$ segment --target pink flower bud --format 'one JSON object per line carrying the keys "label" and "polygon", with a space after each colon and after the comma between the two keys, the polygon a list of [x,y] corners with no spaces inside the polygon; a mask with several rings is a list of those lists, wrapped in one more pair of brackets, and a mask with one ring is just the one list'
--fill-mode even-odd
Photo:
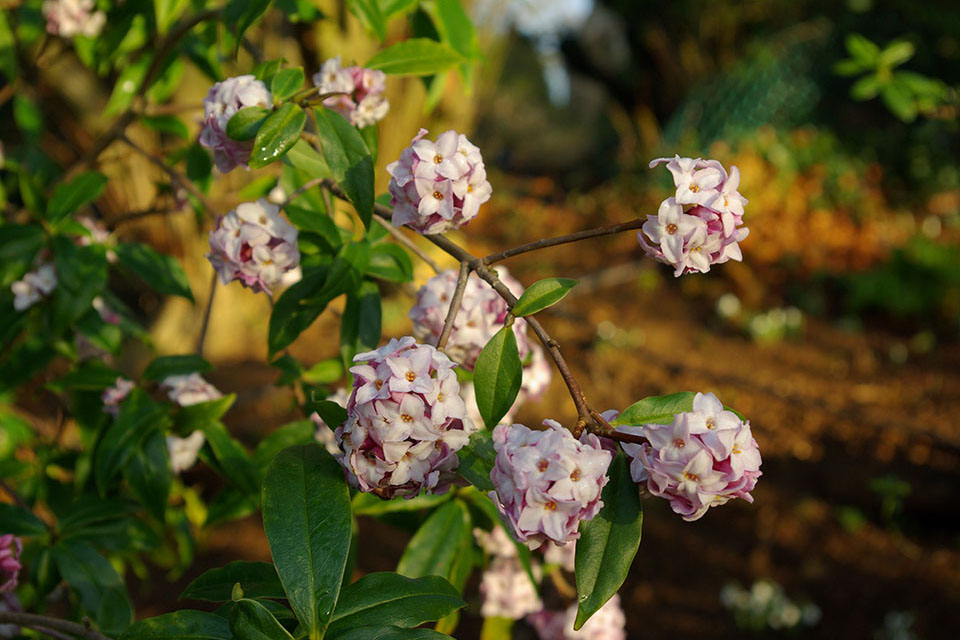
{"label": "pink flower bud", "polygon": [[[469,371],[473,370],[478,356],[486,344],[503,325],[509,310],[507,304],[491,286],[474,274],[468,278],[461,306],[444,350],[449,357]],[[408,314],[413,324],[414,337],[425,343],[436,345],[442,331],[458,278],[458,270],[447,270],[429,279],[417,292],[417,301]],[[513,326],[521,359],[525,359],[530,349],[526,320],[517,317]],[[497,275],[517,298],[523,293],[524,287],[502,267],[497,267]]]}
{"label": "pink flower bud", "polygon": [[519,424],[497,426],[492,434],[497,457],[490,478],[496,490],[489,494],[517,539],[535,549],[548,540],[561,544],[577,539],[579,522],[593,519],[602,506],[601,491],[607,481],[606,472],[613,455],[602,448],[596,435],[585,434],[580,442],[554,420],[544,420],[545,430],[536,431]]}
{"label": "pink flower bud", "polygon": [[480,205],[488,200],[492,192],[478,148],[463,135],[451,130],[440,135],[435,143],[423,138],[428,130],[421,129],[408,148],[403,151],[399,159],[385,167],[391,175],[389,189],[394,210],[392,221],[397,226],[406,225],[424,234],[442,233],[462,227],[478,214]]}
{"label": "pink flower bud", "polygon": [[384,118],[389,110],[389,102],[382,94],[385,90],[385,75],[383,71],[367,69],[357,66],[343,68],[339,57],[327,59],[320,71],[313,76],[313,82],[320,94],[339,93],[343,95],[331,96],[323,101],[324,106],[337,112],[349,121],[355,127],[362,128],[373,125]]}
{"label": "pink flower bud", "polygon": [[349,369],[354,375],[353,389],[347,404],[348,418],[334,433],[344,455],[340,460],[351,483],[362,491],[374,493],[385,499],[396,496],[413,497],[423,489],[430,493],[441,493],[446,490],[459,463],[456,452],[466,444],[474,427],[467,417],[453,363],[448,357],[430,345],[420,345],[410,336],[392,340],[380,349],[356,355],[353,362],[362,363]]}
{"label": "pink flower bud", "polygon": [[19,560],[22,549],[22,543],[20,539],[12,534],[0,535],[0,593],[7,593],[13,591],[17,585],[19,572],[22,566]]}
{"label": "pink flower bud", "polygon": [[210,232],[210,252],[206,256],[217,271],[224,285],[235,279],[256,292],[264,291],[271,295],[272,287],[282,283],[285,275],[297,269],[301,260],[297,243],[298,231],[279,214],[279,207],[261,199],[256,202],[244,203],[218,219],[215,229]]}
{"label": "pink flower bud", "polygon": [[636,483],[644,482],[651,493],[669,500],[672,509],[690,522],[703,516],[708,508],[723,504],[732,499],[740,497],[752,503],[751,491],[760,475],[761,456],[748,422],[744,422],[732,411],[725,410],[717,397],[711,393],[697,393],[693,403],[693,411],[676,414],[670,425],[649,424],[640,426],[620,426],[617,431],[645,436],[649,442],[641,444],[622,443],[623,450],[632,457],[631,474]]}
{"label": "pink flower bud", "polygon": [[648,215],[637,240],[647,254],[660,261],[675,266],[675,277],[685,273],[709,271],[711,265],[733,260],[742,260],[742,254],[738,243],[747,237],[749,230],[742,226],[744,205],[749,201],[738,193],[740,178],[738,167],[732,167],[729,175],[719,161],[676,157],[672,159],[658,158],[649,163],[652,168],[664,162],[672,174],[677,192],[662,202],[657,215]]}
{"label": "pink flower bud", "polygon": [[252,74],[229,78],[214,85],[203,100],[204,112],[204,126],[199,138],[199,144],[214,151],[214,161],[217,167],[222,173],[226,173],[238,166],[247,167],[253,142],[232,140],[226,133],[227,125],[231,117],[244,107],[259,106],[272,108],[273,102],[272,94],[263,82],[259,81]]}
{"label": "pink flower bud", "polygon": [[101,396],[101,399],[104,406],[104,411],[109,414],[115,416],[119,414],[121,402],[126,398],[135,386],[134,382],[118,376],[114,386],[104,390]]}

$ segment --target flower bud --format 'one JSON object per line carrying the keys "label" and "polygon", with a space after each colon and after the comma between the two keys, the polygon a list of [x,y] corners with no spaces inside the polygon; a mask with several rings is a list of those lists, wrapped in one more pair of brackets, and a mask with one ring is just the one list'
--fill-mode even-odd
{"label": "flower bud", "polygon": [[245,107],[258,106],[272,108],[273,102],[272,94],[263,82],[259,81],[252,74],[229,78],[214,84],[203,101],[204,111],[204,126],[199,138],[200,145],[213,150],[215,164],[221,173],[226,173],[238,166],[247,167],[254,142],[233,140],[226,133],[228,123],[232,116]]}
{"label": "flower bud", "polygon": [[607,481],[606,472],[613,455],[602,448],[596,435],[586,434],[579,441],[556,421],[544,420],[545,430],[536,431],[519,424],[510,425],[500,424],[493,431],[493,443],[497,454],[495,464],[490,476],[495,489],[489,495],[518,540],[535,549],[548,540],[561,544],[577,539],[579,522],[593,519],[602,506],[601,491]]}
{"label": "flower bud", "polygon": [[50,263],[44,263],[34,270],[29,272],[21,279],[12,283],[11,288],[14,295],[13,307],[17,311],[23,311],[38,302],[42,297],[50,295],[57,286],[58,280],[54,265]]}
{"label": "flower bud", "polygon": [[20,555],[22,551],[22,543],[20,539],[12,534],[0,535],[0,593],[7,593],[13,591],[17,585],[19,572],[22,567],[20,561]]}
{"label": "flower bud", "polygon": [[392,223],[397,226],[406,225],[424,234],[436,234],[460,228],[477,215],[480,206],[490,198],[492,188],[487,180],[484,165],[478,148],[463,135],[451,130],[440,135],[435,143],[423,138],[428,130],[421,129],[408,148],[403,151],[399,160],[387,165],[386,169],[392,175],[389,186],[393,208]]}
{"label": "flower bud", "polygon": [[135,387],[135,382],[118,376],[114,386],[104,390],[101,396],[101,399],[104,406],[103,411],[111,415],[118,416],[120,409],[120,404]]}
{"label": "flower bud", "polygon": [[337,112],[350,122],[355,127],[362,128],[373,125],[384,118],[389,110],[389,101],[382,95],[385,90],[385,75],[383,71],[368,69],[358,66],[343,68],[339,56],[327,60],[318,73],[313,76],[313,82],[320,94],[338,93],[342,95],[331,96],[323,101],[324,106]]}
{"label": "flower bud", "polygon": [[203,446],[205,442],[205,437],[202,431],[198,430],[193,432],[186,438],[171,435],[166,437],[166,442],[170,461],[171,469],[174,474],[179,474],[193,466],[196,462],[200,450]]}
{"label": "flower bud", "polygon": [[722,504],[739,497],[752,502],[751,492],[760,476],[761,455],[748,423],[726,409],[713,393],[697,393],[693,403],[693,411],[676,414],[670,425],[649,424],[640,426],[621,426],[616,430],[643,436],[649,441],[642,444],[622,443],[622,448],[632,458],[631,474],[635,482],[644,482],[651,493],[669,500],[672,510],[690,522],[703,516],[708,508]]}

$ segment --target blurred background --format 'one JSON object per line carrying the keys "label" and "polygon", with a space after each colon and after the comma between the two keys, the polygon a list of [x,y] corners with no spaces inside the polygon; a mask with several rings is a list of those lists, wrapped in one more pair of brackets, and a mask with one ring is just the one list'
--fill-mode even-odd
{"label": "blurred background", "polygon": [[[479,255],[536,239],[650,215],[671,189],[667,171],[646,168],[650,158],[675,154],[709,157],[740,167],[750,237],[742,243],[744,260],[680,279],[643,256],[632,233],[520,256],[505,264],[525,285],[547,275],[579,278],[580,284],[565,301],[542,315],[596,408],[623,408],[645,395],[708,389],[749,417],[765,459],[754,505],[732,504],[688,525],[658,501],[648,501],[642,549],[621,595],[631,638],[839,637],[895,640],[960,637],[960,423],[960,129],[960,3],[913,0],[713,0],[476,0],[466,3],[477,22],[484,61],[473,69],[471,87],[453,75],[442,90],[414,78],[388,80],[391,113],[380,129],[378,190],[387,190],[384,170],[422,125],[435,135],[451,127],[466,133],[483,152],[495,195],[458,239]],[[205,355],[217,366],[209,380],[239,400],[225,420],[234,435],[251,444],[297,414],[295,397],[272,385],[279,373],[266,362],[267,299],[233,285],[217,291]],[[110,88],[55,45],[37,63],[43,74],[26,94],[64,135],[45,134],[36,144],[65,164],[84,151],[111,120],[103,114]],[[335,18],[308,25],[273,11],[249,37],[267,58],[284,57],[313,74],[328,56],[362,64],[379,46],[336,0],[312,0],[318,11]],[[171,587],[161,573],[132,586],[141,616],[174,609],[180,588],[205,569],[235,559],[268,559],[259,521],[251,519],[208,532],[192,569]],[[117,224],[118,237],[148,242],[183,261],[196,299],[205,300],[212,270],[204,257],[209,222],[184,213]],[[162,300],[130,286],[124,298],[148,324],[158,353],[190,351],[201,328],[203,309],[180,299]],[[108,222],[149,206],[156,196],[156,169],[116,144],[101,157],[111,180],[103,213]],[[400,517],[393,526],[361,522],[361,571],[392,569],[410,533]],[[337,303],[290,349],[306,364],[337,356]],[[275,174],[239,170],[211,182],[211,199],[226,211],[252,191],[273,187]],[[557,379],[543,401],[522,407],[518,421],[573,420],[576,412]],[[209,79],[185,65],[183,88],[173,97],[197,130]],[[414,289],[397,288],[384,302],[384,337],[404,335]],[[478,638],[479,604],[473,601],[456,637]],[[149,149],[163,149],[161,134],[143,128],[129,134]],[[143,366],[149,354],[129,351],[125,367]],[[244,51],[232,71],[247,73],[254,63]],[[414,21],[390,23],[395,34],[418,27]],[[418,284],[432,274],[421,263]]]}

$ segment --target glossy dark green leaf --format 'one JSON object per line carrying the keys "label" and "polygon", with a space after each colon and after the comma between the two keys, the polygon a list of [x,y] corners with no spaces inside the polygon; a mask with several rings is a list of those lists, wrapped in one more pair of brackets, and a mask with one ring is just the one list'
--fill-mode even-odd
{"label": "glossy dark green leaf", "polygon": [[78,390],[99,391],[114,386],[118,377],[122,377],[122,373],[99,360],[88,360],[79,364],[75,370],[49,383],[50,388],[61,391],[71,389]]}
{"label": "glossy dark green leaf", "polygon": [[244,598],[237,601],[230,614],[230,627],[236,640],[293,640],[293,638],[264,605],[254,600]]}
{"label": "glossy dark green leaf", "polygon": [[457,499],[443,505],[432,514],[417,531],[406,548],[398,564],[397,573],[412,578],[434,575],[451,579],[464,537],[471,537],[470,517],[465,505]]}
{"label": "glossy dark green leaf", "polygon": [[359,19],[366,29],[373,33],[381,42],[386,38],[386,21],[379,7],[377,0],[346,0],[346,5],[350,12]]}
{"label": "glossy dark green leaf", "polygon": [[342,590],[327,633],[333,636],[348,629],[364,626],[389,625],[405,628],[411,628],[430,621],[435,621],[463,607],[465,603],[457,590],[445,579],[438,576],[431,576],[415,579],[408,578],[395,573],[370,573]]}
{"label": "glossy dark green leaf", "polygon": [[462,55],[447,45],[428,38],[414,38],[399,42],[375,54],[364,66],[373,69],[381,70],[388,74],[397,75],[430,76],[455,67],[465,61]]}
{"label": "glossy dark green leaf", "polygon": [[126,480],[134,494],[143,504],[149,513],[160,522],[165,522],[166,508],[173,477],[171,470],[165,435],[159,431],[155,431],[146,437],[141,446],[135,452],[128,463],[123,469]]}
{"label": "glossy dark green leaf", "polygon": [[275,101],[281,101],[291,96],[303,88],[305,80],[304,70],[300,67],[281,69],[272,79],[270,85],[271,93]]}
{"label": "glossy dark green leaf", "polygon": [[78,246],[70,239],[64,236],[57,236],[53,241],[54,261],[58,278],[57,287],[54,291],[53,298],[55,328],[62,329],[74,323],[90,309],[94,299],[103,292],[106,285],[108,264],[103,246]]}
{"label": "glossy dark green leaf", "polygon": [[16,261],[30,262],[45,242],[46,238],[43,228],[38,225],[27,225],[5,224],[0,228],[0,258],[4,263]]}
{"label": "glossy dark green leaf", "polygon": [[119,243],[114,250],[121,264],[140,278],[149,286],[157,292],[163,294],[180,296],[193,301],[191,290],[185,273],[179,262],[171,256],[161,254],[146,245],[139,243]]}
{"label": "glossy dark green leaf", "polygon": [[312,401],[307,402],[308,409],[312,412],[316,412],[328,427],[332,429],[336,429],[346,421],[348,416],[346,409],[337,403],[330,400],[324,400]]}
{"label": "glossy dark green leaf", "polygon": [[311,420],[299,420],[282,426],[274,430],[259,442],[253,456],[254,465],[259,469],[265,471],[270,462],[282,451],[293,446],[314,442],[316,427]]}
{"label": "glossy dark green leaf", "polygon": [[372,218],[374,202],[374,172],[372,158],[364,140],[353,126],[339,114],[329,109],[315,109],[318,133],[324,158],[332,173],[334,178],[354,206],[364,225],[368,230]]}
{"label": "glossy dark green leaf", "polygon": [[297,105],[288,103],[281,106],[264,121],[256,135],[250,157],[249,166],[254,169],[263,167],[280,159],[298,140],[306,122],[306,113]]}
{"label": "glossy dark green leaf", "polygon": [[406,250],[396,244],[381,243],[371,246],[369,263],[367,273],[372,276],[385,281],[402,283],[409,282],[413,279],[413,264]]}
{"label": "glossy dark green leaf", "polygon": [[680,392],[663,396],[650,396],[635,403],[623,411],[610,423],[615,426],[625,425],[636,426],[641,426],[645,424],[668,424],[672,421],[675,414],[683,412],[692,411],[695,392]]}
{"label": "glossy dark green leaf", "polygon": [[187,375],[193,373],[202,373],[211,369],[213,365],[197,354],[182,354],[157,357],[147,366],[142,375],[143,381],[161,381],[168,377],[178,375]]}
{"label": "glossy dark green leaf", "polygon": [[519,317],[529,316],[553,305],[560,301],[577,284],[576,280],[564,278],[547,278],[534,283],[525,290],[512,310],[513,315]]}
{"label": "glossy dark green leaf", "polygon": [[204,427],[203,432],[213,452],[217,462],[228,479],[244,492],[250,495],[257,494],[259,487],[259,476],[249,455],[241,444],[229,434],[223,425],[219,423],[213,423]]}
{"label": "glossy dark green leaf", "polygon": [[16,42],[14,38],[13,30],[10,27],[7,17],[7,12],[0,12],[0,70],[6,78],[7,84],[12,86],[12,83],[16,80],[18,64],[17,66]]}
{"label": "glossy dark green leaf", "polygon": [[625,579],[639,547],[642,528],[642,508],[638,487],[631,477],[627,457],[620,452],[613,461],[608,471],[609,480],[602,492],[603,508],[591,521],[581,522],[579,529],[581,536],[577,542],[575,565],[578,599],[578,609],[574,628],[578,629],[618,591]]}
{"label": "glossy dark green leaf", "polygon": [[143,441],[153,432],[165,429],[170,423],[167,407],[154,401],[141,389],[133,389],[121,405],[120,412],[103,436],[97,447],[94,459],[94,474],[98,488],[103,495],[110,481],[129,461]]}
{"label": "glossy dark green leaf", "polygon": [[347,301],[341,318],[340,347],[341,354],[345,367],[352,366],[353,357],[358,353],[369,351],[378,347],[381,335],[381,300],[379,288],[376,284],[368,280],[364,280],[358,289],[347,294]]}
{"label": "glossy dark green leaf", "polygon": [[334,249],[341,247],[340,234],[335,224],[328,214],[310,210],[293,205],[287,205],[284,210],[293,225],[302,231],[312,231],[319,234],[330,243]]}
{"label": "glossy dark green leaf", "polygon": [[490,474],[495,463],[496,453],[492,441],[492,434],[490,430],[482,429],[471,435],[467,445],[460,449],[457,454],[460,461],[457,472],[479,490],[485,492],[492,491],[494,487],[490,479]]}
{"label": "glossy dark green leaf", "polygon": [[347,630],[335,636],[331,636],[329,640],[454,640],[451,636],[429,629],[408,629],[392,626],[372,626],[370,627],[360,627]]}
{"label": "glossy dark green leaf", "polygon": [[241,109],[231,117],[227,124],[226,133],[231,139],[241,141],[253,140],[257,135],[267,118],[273,113],[272,109],[261,106],[246,107]]}
{"label": "glossy dark green leaf", "polygon": [[231,632],[229,622],[226,618],[208,612],[188,610],[184,610],[143,620],[132,625],[118,640],[233,640],[234,636]]}
{"label": "glossy dark green leaf", "polygon": [[92,548],[84,544],[60,541],[54,549],[54,555],[58,569],[64,580],[77,595],[81,607],[94,620],[101,631],[111,636],[119,634],[129,627],[133,620],[133,609],[122,580],[107,560]]}
{"label": "glossy dark green leaf", "polygon": [[266,12],[272,0],[229,0],[224,8],[222,16],[223,22],[232,32],[236,40],[234,56],[239,49],[242,38],[247,29]]}
{"label": "glossy dark green leaf", "polygon": [[225,602],[231,600],[231,594],[235,584],[240,584],[246,597],[282,599],[286,596],[275,569],[271,563],[263,562],[247,562],[237,561],[222,567],[206,571],[187,586],[179,599],[189,599],[213,602]]}
{"label": "glossy dark green leaf", "polygon": [[301,139],[295,143],[287,153],[282,157],[283,163],[304,172],[311,178],[327,178],[334,177],[322,155],[315,150],[307,141]]}
{"label": "glossy dark green leaf", "polygon": [[503,327],[490,340],[478,356],[474,371],[474,386],[478,408],[486,427],[492,429],[509,410],[513,405],[519,391],[522,379],[522,365],[519,355],[515,334],[511,327]]}
{"label": "glossy dark green leaf", "polygon": [[273,78],[282,68],[284,63],[284,59],[272,59],[261,62],[253,69],[252,74],[260,81],[269,86]]}
{"label": "glossy dark green leaf", "polygon": [[378,158],[379,148],[379,143],[378,128],[376,124],[359,129],[359,132],[366,145],[369,152],[370,152],[373,163],[376,164]]}
{"label": "glossy dark green leaf", "polygon": [[320,638],[332,615],[346,566],[351,534],[351,520],[349,494],[340,465],[320,445],[310,444],[291,448],[278,455],[268,469],[263,485],[263,522],[275,565],[291,606],[310,638]]}
{"label": "glossy dark green leaf", "polygon": [[0,362],[0,393],[4,392],[17,386],[43,370],[56,354],[48,340],[33,336],[18,343]]}
{"label": "glossy dark green leaf", "polygon": [[46,218],[52,222],[58,221],[67,215],[76,212],[84,205],[95,200],[101,194],[107,183],[107,177],[98,172],[87,172],[79,175],[66,183],[58,185],[48,203]]}
{"label": "glossy dark green leaf", "polygon": [[0,503],[0,531],[20,536],[37,536],[45,534],[47,530],[46,524],[31,512],[18,506],[6,503]]}

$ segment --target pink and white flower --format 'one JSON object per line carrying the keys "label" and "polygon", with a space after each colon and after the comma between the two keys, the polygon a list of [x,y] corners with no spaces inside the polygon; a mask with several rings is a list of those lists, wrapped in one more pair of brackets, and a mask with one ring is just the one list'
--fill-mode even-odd
{"label": "pink and white flower", "polygon": [[480,587],[482,601],[481,612],[482,617],[501,617],[517,620],[542,609],[543,605],[529,575],[516,557],[495,557],[482,575]]}
{"label": "pink and white flower", "polygon": [[495,489],[489,494],[517,540],[535,549],[548,540],[561,544],[577,539],[579,522],[593,519],[602,506],[601,491],[607,481],[606,472],[613,455],[601,447],[599,439],[594,434],[586,434],[579,440],[554,420],[544,420],[545,430],[532,430],[522,425],[499,424],[493,431],[493,444],[498,456],[490,476]]}
{"label": "pink and white flower", "polygon": [[17,311],[23,311],[36,303],[41,299],[51,294],[56,287],[58,282],[57,274],[53,264],[45,263],[25,274],[22,279],[12,283],[11,288],[14,295],[13,307]]}
{"label": "pink and white flower", "polygon": [[224,80],[213,85],[203,101],[204,111],[204,126],[199,138],[200,145],[213,150],[215,164],[222,173],[226,173],[238,166],[247,167],[253,142],[232,140],[226,133],[227,125],[231,117],[243,108],[257,106],[272,108],[273,101],[272,94],[263,82],[250,75],[242,75]]}
{"label": "pink and white flower", "polygon": [[136,385],[133,381],[120,377],[115,380],[115,385],[104,390],[101,397],[105,412],[116,417],[119,414],[121,402],[126,398]]}
{"label": "pink and white flower", "polygon": [[[472,371],[479,355],[485,345],[503,326],[509,310],[507,304],[491,286],[472,273],[467,282],[459,312],[456,317],[444,351],[449,357],[467,370]],[[413,334],[419,341],[434,345],[438,343],[458,278],[458,270],[447,270],[427,280],[417,293],[417,301],[408,314],[413,324]],[[530,349],[526,320],[517,318],[513,326],[521,359],[525,359]],[[525,288],[501,266],[496,270],[499,277],[515,296],[519,297]]]}
{"label": "pink and white flower", "polygon": [[98,36],[106,23],[106,14],[102,11],[96,10],[95,0],[45,0],[42,5],[41,10],[47,21],[46,28],[48,33],[66,38],[71,38],[75,36],[85,36],[91,38]]}
{"label": "pink and white flower", "polygon": [[205,437],[203,431],[197,430],[184,438],[172,435],[166,436],[166,442],[170,461],[171,469],[174,474],[179,474],[191,468],[196,462],[200,450],[203,446],[205,442]]}
{"label": "pink and white flower", "polygon": [[738,191],[740,180],[739,170],[734,165],[729,174],[718,161],[676,157],[672,158],[659,158],[651,161],[650,168],[664,162],[673,177],[676,193],[662,202],[656,216],[648,215],[637,240],[648,255],[675,268],[675,276],[695,272],[708,272],[711,266],[731,260],[742,260],[742,254],[738,243],[747,237],[749,230],[741,225],[745,206],[747,201]]}
{"label": "pink and white flower", "polygon": [[631,474],[635,482],[644,483],[652,494],[668,499],[673,510],[689,522],[702,517],[710,507],[721,505],[737,497],[753,502],[750,492],[760,476],[761,456],[748,422],[743,421],[733,412],[726,409],[713,393],[697,393],[694,399],[693,411],[676,414],[670,425],[648,424],[640,426],[619,426],[617,431],[644,436],[648,441],[642,444],[622,443],[622,448],[631,458]]}
{"label": "pink and white flower", "polygon": [[463,135],[451,130],[441,134],[435,142],[425,139],[428,130],[421,129],[408,148],[403,151],[399,159],[386,167],[391,176],[389,187],[393,207],[393,224],[406,225],[424,234],[440,233],[460,228],[477,215],[480,206],[490,198],[492,188],[487,180],[484,164],[478,149]]}
{"label": "pink and white flower", "polygon": [[12,534],[0,535],[0,593],[7,593],[13,591],[17,585],[19,572],[22,567],[20,561],[20,555],[22,551],[22,543],[20,539]]}
{"label": "pink and white flower", "polygon": [[340,460],[351,483],[362,491],[374,493],[387,500],[395,496],[412,497],[424,490],[430,493],[443,493],[447,488],[459,461],[455,453],[466,444],[475,427],[467,417],[452,361],[432,346],[418,344],[411,336],[392,340],[380,349],[356,355],[353,362],[362,363],[349,369],[354,375],[353,389],[347,404],[348,420],[334,432],[343,455]]}
{"label": "pink and white flower", "polygon": [[206,256],[219,274],[222,282],[226,284],[235,279],[256,292],[263,291],[272,295],[272,288],[282,282],[285,276],[299,267],[300,257],[297,241],[298,231],[280,215],[279,208],[262,198],[256,202],[244,203],[217,220],[215,229],[210,232],[210,252]]}
{"label": "pink and white flower", "polygon": [[383,71],[368,69],[360,66],[342,67],[340,56],[326,60],[322,66],[320,71],[313,76],[313,82],[321,95],[333,93],[343,94],[329,97],[323,101],[324,106],[337,112],[349,121],[354,126],[361,128],[373,125],[383,119],[389,110],[389,101],[382,95],[386,89],[385,80],[386,76]]}
{"label": "pink and white flower", "polygon": [[[315,432],[314,439],[318,442],[324,445],[328,452],[336,458],[342,455],[334,433],[334,429],[325,423],[321,417],[317,412],[313,412],[308,418],[315,424]],[[333,402],[346,409],[349,400],[350,392],[345,388],[340,388],[333,394],[325,399]]]}
{"label": "pink and white flower", "polygon": [[578,630],[574,630],[577,610],[576,604],[570,606],[564,611],[542,610],[526,618],[531,625],[537,632],[540,640],[626,640],[626,620],[618,595],[614,595]]}
{"label": "pink and white flower", "polygon": [[211,401],[222,397],[222,393],[197,373],[169,376],[160,383],[160,389],[167,391],[170,400],[184,407]]}

